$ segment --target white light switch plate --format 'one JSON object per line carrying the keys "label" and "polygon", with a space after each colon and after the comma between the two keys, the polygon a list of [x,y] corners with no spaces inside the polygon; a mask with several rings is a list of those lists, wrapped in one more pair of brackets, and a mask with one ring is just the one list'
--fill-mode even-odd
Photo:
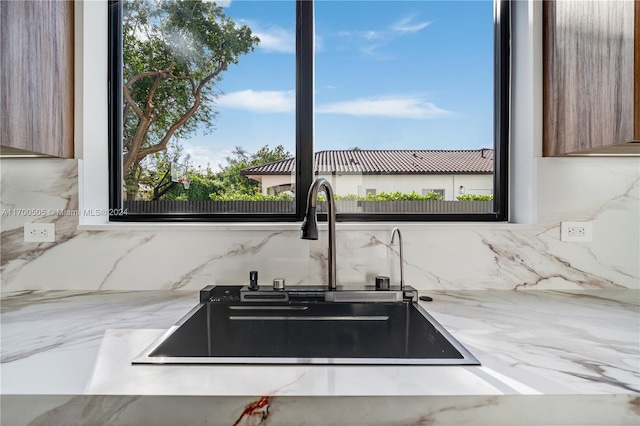
{"label": "white light switch plate", "polygon": [[24,223],[24,242],[55,242],[55,223]]}

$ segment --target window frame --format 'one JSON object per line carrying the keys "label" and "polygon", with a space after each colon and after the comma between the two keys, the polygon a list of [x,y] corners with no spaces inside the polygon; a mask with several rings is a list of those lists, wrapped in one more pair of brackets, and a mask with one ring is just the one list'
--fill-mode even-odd
{"label": "window frame", "polygon": [[[302,220],[306,209],[307,191],[298,188],[309,188],[315,178],[313,137],[314,133],[314,0],[296,0],[296,62],[295,162],[296,166],[295,179],[296,192],[294,213],[275,214],[225,213],[220,214],[202,213],[181,213],[109,215],[109,222],[297,222]],[[505,222],[508,218],[508,161],[511,77],[511,0],[494,0],[494,213],[336,213],[336,221],[341,222]],[[123,82],[122,67],[122,9],[120,0],[108,0],[108,77],[109,203],[110,211],[118,212],[122,205],[122,86]],[[327,221],[326,214],[318,213],[319,221]]]}

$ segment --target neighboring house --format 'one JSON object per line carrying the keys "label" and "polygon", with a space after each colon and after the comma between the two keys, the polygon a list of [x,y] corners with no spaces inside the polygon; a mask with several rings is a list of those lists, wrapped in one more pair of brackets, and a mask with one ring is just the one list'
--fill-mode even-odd
{"label": "neighboring house", "polygon": [[[493,172],[494,152],[490,148],[478,150],[341,150],[323,151],[315,153],[315,175],[329,179],[336,194],[352,194],[363,195],[398,191],[404,193],[416,192],[421,195],[431,191],[440,192],[446,200],[455,200],[459,194],[493,195]],[[263,194],[273,194],[293,190],[295,160],[293,158],[244,169],[241,173],[245,176],[261,183]]]}

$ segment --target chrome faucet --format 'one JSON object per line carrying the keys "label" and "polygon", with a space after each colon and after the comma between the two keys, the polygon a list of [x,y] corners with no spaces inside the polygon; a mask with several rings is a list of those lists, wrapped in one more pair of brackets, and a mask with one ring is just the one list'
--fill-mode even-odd
{"label": "chrome faucet", "polygon": [[328,181],[324,178],[319,178],[314,181],[309,190],[308,195],[307,210],[301,228],[301,238],[309,240],[318,240],[318,229],[316,213],[317,199],[318,190],[322,187],[326,195],[328,207],[328,283],[330,291],[336,289],[336,244],[335,233],[336,209],[333,190]]}
{"label": "chrome faucet", "polygon": [[400,284],[401,290],[404,290],[405,285],[404,280],[404,270],[403,249],[402,236],[401,232],[398,227],[394,227],[391,233],[391,237],[390,244],[394,244],[394,238],[397,233],[398,237],[399,245],[400,269],[400,273],[401,277]]}

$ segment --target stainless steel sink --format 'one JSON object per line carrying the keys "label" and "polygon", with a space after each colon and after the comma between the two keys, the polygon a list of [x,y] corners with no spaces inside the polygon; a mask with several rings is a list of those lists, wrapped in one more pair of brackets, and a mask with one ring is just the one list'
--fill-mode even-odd
{"label": "stainless steel sink", "polygon": [[240,301],[238,286],[218,287],[211,290],[201,303],[191,311],[132,362],[136,364],[396,364],[419,365],[478,365],[479,361],[458,342],[418,304],[412,301],[392,302],[328,302],[321,299],[317,291],[298,291],[297,295],[288,296],[286,302],[273,298],[271,302]]}

